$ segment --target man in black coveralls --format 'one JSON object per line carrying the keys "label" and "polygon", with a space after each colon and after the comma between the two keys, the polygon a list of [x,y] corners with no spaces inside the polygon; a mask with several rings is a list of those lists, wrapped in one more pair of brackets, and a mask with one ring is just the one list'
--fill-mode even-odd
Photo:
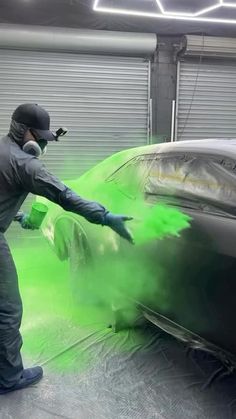
{"label": "man in black coveralls", "polygon": [[[39,157],[44,151],[48,142],[58,139],[50,130],[50,118],[46,110],[35,104],[23,104],[18,107],[13,114],[9,134],[0,140],[0,394],[24,388],[39,381],[43,375],[43,369],[39,367],[24,369],[20,352],[22,344],[22,339],[19,331],[22,317],[22,304],[18,286],[17,272],[7,243],[5,239],[4,234],[15,217],[25,199],[29,193],[40,195],[59,205],[67,211],[71,211],[84,217],[92,223],[109,226],[121,236],[132,242],[132,238],[125,226],[125,221],[130,220],[130,217],[116,215],[111,213],[98,203],[85,200],[76,194],[46,169]],[[27,221],[27,216],[22,216],[21,223],[23,228],[33,228]]]}

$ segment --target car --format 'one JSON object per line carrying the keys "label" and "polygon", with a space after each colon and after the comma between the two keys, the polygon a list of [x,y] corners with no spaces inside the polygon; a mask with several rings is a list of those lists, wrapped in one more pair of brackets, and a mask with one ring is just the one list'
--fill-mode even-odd
{"label": "car", "polygon": [[[130,320],[128,305],[138,309],[144,317],[168,333],[185,342],[191,347],[199,348],[214,354],[228,367],[234,369],[236,365],[236,336],[235,332],[236,300],[236,139],[209,139],[155,144],[124,150],[109,157],[75,180],[66,183],[69,187],[85,198],[98,201],[111,211],[135,216],[129,225],[131,230],[139,222],[145,208],[152,208],[157,204],[168,210],[173,209],[189,216],[190,226],[176,235],[170,235],[132,246],[108,228],[91,224],[78,215],[70,213],[40,197],[38,199],[48,204],[49,210],[42,227],[42,232],[53,248],[60,260],[69,259],[74,287],[82,290],[84,285],[88,293],[95,290],[101,301],[105,295],[113,306],[113,310],[120,319],[126,317]],[[119,290],[114,294],[114,284]]]}

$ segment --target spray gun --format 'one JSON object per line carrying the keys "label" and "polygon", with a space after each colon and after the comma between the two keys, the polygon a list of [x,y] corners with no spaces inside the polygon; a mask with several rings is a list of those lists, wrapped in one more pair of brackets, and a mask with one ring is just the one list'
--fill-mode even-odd
{"label": "spray gun", "polygon": [[14,221],[16,221],[20,223],[23,228],[28,229],[38,229],[40,228],[45,217],[48,211],[48,207],[44,204],[37,202],[33,204],[29,215],[24,213],[25,212],[19,211],[14,218]]}

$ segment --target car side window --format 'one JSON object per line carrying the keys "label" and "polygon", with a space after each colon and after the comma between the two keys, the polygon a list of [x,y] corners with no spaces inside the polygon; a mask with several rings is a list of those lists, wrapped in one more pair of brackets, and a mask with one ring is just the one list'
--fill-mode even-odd
{"label": "car side window", "polygon": [[227,207],[236,212],[236,162],[232,159],[227,159],[222,157],[195,155],[186,154],[182,155],[163,156],[159,155],[152,164],[151,168],[144,187],[145,195],[150,196],[168,197],[172,199],[178,198],[188,206],[192,202],[192,207],[196,207],[199,203],[203,204],[202,209],[208,210],[214,207],[223,208]]}

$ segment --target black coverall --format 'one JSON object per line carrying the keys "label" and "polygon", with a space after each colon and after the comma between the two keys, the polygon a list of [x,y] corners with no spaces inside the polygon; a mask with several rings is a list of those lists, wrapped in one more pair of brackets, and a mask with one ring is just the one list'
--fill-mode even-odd
{"label": "black coverall", "polygon": [[21,376],[23,368],[20,351],[22,344],[22,339],[19,330],[21,324],[22,312],[22,304],[18,286],[18,281],[16,269],[7,243],[4,237],[4,234],[29,193],[41,195],[58,204],[66,210],[74,212],[83,216],[89,221],[98,224],[103,224],[104,217],[107,212],[105,208],[95,202],[87,201],[75,194],[47,170],[41,161],[30,155],[25,153],[17,143],[9,135],[0,140],[0,387],[11,387],[18,381]]}

